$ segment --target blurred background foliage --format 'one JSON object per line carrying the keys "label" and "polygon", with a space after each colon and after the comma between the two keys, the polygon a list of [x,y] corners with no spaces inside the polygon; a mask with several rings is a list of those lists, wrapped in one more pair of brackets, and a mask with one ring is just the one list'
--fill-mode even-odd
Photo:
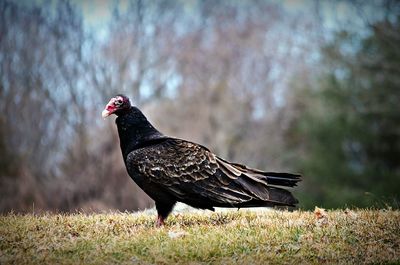
{"label": "blurred background foliage", "polygon": [[[308,102],[303,120],[295,125],[298,134],[305,136],[306,154],[300,159],[298,168],[303,170],[309,178],[310,183],[304,188],[310,191],[302,196],[303,202],[308,205],[320,201],[327,207],[336,207],[344,205],[355,205],[364,207],[388,204],[398,207],[400,171],[400,89],[400,70],[399,66],[400,56],[399,46],[400,26],[398,18],[394,22],[384,21],[370,25],[371,35],[361,39],[354,33],[343,31],[336,34],[334,41],[323,47],[324,61],[327,68],[320,76],[315,88],[309,92],[312,100]],[[352,47],[356,45],[357,49],[346,52],[343,47]]]}
{"label": "blurred background foliage", "polygon": [[100,114],[110,97],[117,93],[126,93],[141,108],[157,128],[167,134],[199,142],[229,160],[272,171],[294,171],[304,175],[304,180],[295,192],[300,199],[300,207],[307,209],[317,206],[336,208],[349,207],[399,207],[400,191],[400,48],[400,5],[398,1],[192,1],[32,1],[0,1],[0,161],[0,211],[99,211],[113,209],[132,211],[152,206],[152,202],[129,178],[122,162],[116,128],[112,119],[102,120]]}

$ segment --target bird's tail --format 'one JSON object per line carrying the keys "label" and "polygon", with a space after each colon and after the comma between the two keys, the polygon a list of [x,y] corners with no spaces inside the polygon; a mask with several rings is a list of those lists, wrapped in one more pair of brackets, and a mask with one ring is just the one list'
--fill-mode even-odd
{"label": "bird's tail", "polygon": [[265,176],[268,184],[271,185],[290,187],[292,187],[297,186],[297,182],[301,181],[301,176],[297,174],[286,173],[268,172],[261,172],[261,174]]}
{"label": "bird's tail", "polygon": [[259,180],[266,181],[268,185],[280,186],[291,187],[297,186],[297,182],[301,181],[301,175],[297,174],[288,173],[268,172],[256,169],[250,168],[240,164],[236,163],[229,162],[220,158],[218,158],[223,164],[225,167],[227,164],[232,167],[229,169],[233,169],[248,176]]}
{"label": "bird's tail", "polygon": [[[266,188],[268,196],[268,202],[262,201],[264,200],[258,201],[252,201],[260,206],[296,206],[298,200],[293,196],[291,192],[281,187],[292,187],[297,186],[297,182],[301,181],[301,176],[296,174],[285,173],[267,172],[261,172],[261,171],[257,173],[265,176],[266,181],[268,185]],[[264,205],[267,203],[268,205]]]}
{"label": "bird's tail", "polygon": [[241,208],[248,207],[263,207],[286,206],[295,207],[298,202],[298,200],[288,191],[283,189],[271,187],[267,188],[268,195],[268,199],[255,199],[235,205],[235,207]]}
{"label": "bird's tail", "polygon": [[284,189],[273,187],[269,187],[267,188],[269,195],[269,199],[271,202],[275,202],[275,205],[280,206],[295,206],[298,202],[298,200],[294,197],[290,191]]}
{"label": "bird's tail", "polygon": [[226,161],[218,157],[218,162],[222,171],[223,171],[225,175],[230,176],[234,181],[237,184],[245,191],[255,197],[253,199],[246,202],[240,203],[239,207],[262,207],[285,206],[295,206],[299,201],[294,197],[290,191],[283,188],[286,187],[292,187],[297,186],[297,184],[301,179],[301,175],[288,173],[267,172],[247,167],[243,165]]}

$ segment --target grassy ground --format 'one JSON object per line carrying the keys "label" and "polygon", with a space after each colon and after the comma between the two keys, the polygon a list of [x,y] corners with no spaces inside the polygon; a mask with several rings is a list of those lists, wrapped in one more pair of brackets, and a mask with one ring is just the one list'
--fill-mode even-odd
{"label": "grassy ground", "polygon": [[248,264],[285,263],[298,264],[343,263],[347,264],[374,263],[400,263],[400,211],[386,210],[324,211],[318,209],[314,212],[297,211],[293,212],[282,211],[254,212],[245,211],[214,213],[209,212],[197,213],[173,214],[168,220],[165,228],[154,228],[155,215],[121,213],[88,215],[84,214],[62,215],[49,214],[41,215],[18,215],[10,214],[0,217],[0,264],[74,264],[78,263],[85,264],[123,263],[128,264],[195,264],[199,263]]}

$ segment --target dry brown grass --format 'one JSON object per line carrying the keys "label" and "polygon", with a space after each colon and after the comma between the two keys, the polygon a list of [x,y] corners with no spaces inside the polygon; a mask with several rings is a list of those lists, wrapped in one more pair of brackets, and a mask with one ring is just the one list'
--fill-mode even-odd
{"label": "dry brown grass", "polygon": [[166,227],[160,229],[154,227],[155,216],[146,214],[113,213],[88,215],[84,214],[61,215],[57,214],[33,215],[20,215],[10,214],[0,217],[0,264],[108,264],[112,263],[133,264],[234,264],[272,264],[281,263],[300,264],[309,263],[313,264],[330,263],[355,264],[368,263],[400,263],[400,212],[391,210],[346,210],[326,211],[318,209],[314,212],[300,211],[289,212],[285,211],[255,212],[246,211],[215,213],[205,212],[201,214],[196,213],[174,214],[168,219]]}

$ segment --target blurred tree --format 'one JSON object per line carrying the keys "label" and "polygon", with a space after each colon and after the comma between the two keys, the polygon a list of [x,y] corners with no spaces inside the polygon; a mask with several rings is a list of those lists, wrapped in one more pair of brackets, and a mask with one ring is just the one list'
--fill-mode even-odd
{"label": "blurred tree", "polygon": [[370,37],[360,38],[359,34],[343,31],[337,35],[334,41],[323,50],[326,72],[311,90],[299,89],[298,94],[303,101],[298,101],[298,108],[307,113],[296,124],[301,136],[292,137],[290,143],[304,148],[299,168],[303,171],[305,178],[301,200],[303,207],[310,208],[316,204],[326,207],[365,206],[380,206],[388,204],[399,208],[400,194],[399,190],[400,182],[400,53],[400,21],[398,17],[370,24]]}
{"label": "blurred tree", "polygon": [[[0,211],[28,211],[35,202],[35,209],[71,211],[78,209],[102,210],[107,209],[134,210],[150,206],[152,201],[129,179],[122,162],[115,125],[111,119],[104,122],[99,115],[107,100],[116,93],[127,93],[134,103],[144,110],[155,125],[163,132],[202,143],[228,159],[271,170],[291,170],[293,163],[303,156],[306,172],[337,170],[336,166],[345,161],[353,161],[340,172],[363,175],[364,156],[376,162],[380,149],[386,157],[391,153],[369,144],[372,140],[359,132],[360,139],[347,137],[375,123],[375,128],[389,128],[395,121],[385,114],[367,115],[358,110],[350,115],[337,113],[345,104],[362,104],[370,106],[370,92],[383,101],[388,98],[386,94],[378,95],[364,87],[384,85],[398,80],[387,73],[397,73],[396,57],[387,55],[397,50],[385,46],[385,53],[380,52],[388,40],[393,41],[398,29],[376,25],[370,41],[356,42],[356,36],[348,33],[326,50],[326,57],[332,64],[325,67],[334,74],[326,74],[324,81],[316,82],[313,77],[320,72],[320,46],[331,33],[321,31],[323,12],[318,17],[318,1],[299,6],[273,1],[174,1],[166,0],[154,1],[132,0],[125,2],[116,1],[105,35],[96,39],[96,31],[87,30],[78,2],[65,0],[28,2],[0,0],[0,171]],[[323,161],[324,145],[331,149],[332,162]],[[326,191],[318,188],[316,197],[302,196],[316,201]],[[292,129],[300,124],[309,137]],[[364,179],[361,187],[369,187],[371,176]],[[322,138],[320,148],[310,136]],[[327,122],[328,118],[337,125],[334,131]],[[389,56],[390,60],[379,60],[377,56]],[[342,139],[344,148],[339,148],[337,139]],[[397,159],[386,165],[392,169]],[[375,131],[386,140],[391,137]],[[346,88],[356,85],[360,88],[350,90]],[[301,122],[309,108],[308,118]],[[311,177],[308,181],[320,181]],[[292,152],[295,146],[299,152]]]}
{"label": "blurred tree", "polygon": [[[50,194],[49,190],[53,171],[61,158],[60,151],[67,146],[68,141],[60,141],[73,131],[73,121],[79,120],[80,115],[68,115],[76,110],[69,94],[76,93],[78,79],[72,77],[81,70],[82,62],[79,51],[82,39],[82,21],[68,2],[60,1],[55,7],[54,12],[40,6],[21,6],[17,3],[6,1],[0,1],[0,78],[0,110],[2,114],[0,121],[0,134],[2,165],[0,175],[1,210],[8,210],[14,208],[26,210],[31,208],[34,201],[38,207],[44,206],[49,199]],[[50,201],[56,201],[53,197]]]}
{"label": "blurred tree", "polygon": [[318,23],[311,17],[301,17],[287,12],[280,4],[261,1],[248,2],[180,1],[129,1],[122,9],[116,0],[106,37],[100,40],[86,31],[82,15],[75,2],[64,0],[48,5],[38,2],[28,3],[0,0],[0,110],[3,114],[0,120],[0,211],[26,211],[31,209],[34,201],[36,209],[70,211],[83,208],[97,210],[107,209],[134,210],[150,206],[152,201],[127,177],[121,158],[115,124],[110,120],[105,122],[101,120],[99,114],[106,101],[116,93],[125,93],[131,96],[133,103],[144,109],[158,128],[164,132],[203,143],[228,159],[247,163],[253,166],[278,170],[283,169],[282,156],[284,149],[282,134],[291,115],[282,115],[289,105],[284,102],[289,93],[288,81],[296,68],[309,68],[308,56],[319,46],[314,33]]}
{"label": "blurred tree", "polygon": [[173,56],[174,70],[171,83],[175,84],[173,97],[152,103],[150,116],[166,133],[199,142],[210,147],[216,153],[232,161],[239,161],[255,167],[283,170],[285,153],[282,134],[291,115],[281,115],[290,107],[285,100],[290,93],[288,81],[297,68],[308,69],[312,63],[306,58],[318,50],[319,44],[315,33],[318,26],[315,20],[288,15],[280,5],[263,1],[255,2],[233,2],[193,1],[198,4],[186,14],[185,22],[187,26],[181,32],[175,33],[173,45],[168,47]]}

